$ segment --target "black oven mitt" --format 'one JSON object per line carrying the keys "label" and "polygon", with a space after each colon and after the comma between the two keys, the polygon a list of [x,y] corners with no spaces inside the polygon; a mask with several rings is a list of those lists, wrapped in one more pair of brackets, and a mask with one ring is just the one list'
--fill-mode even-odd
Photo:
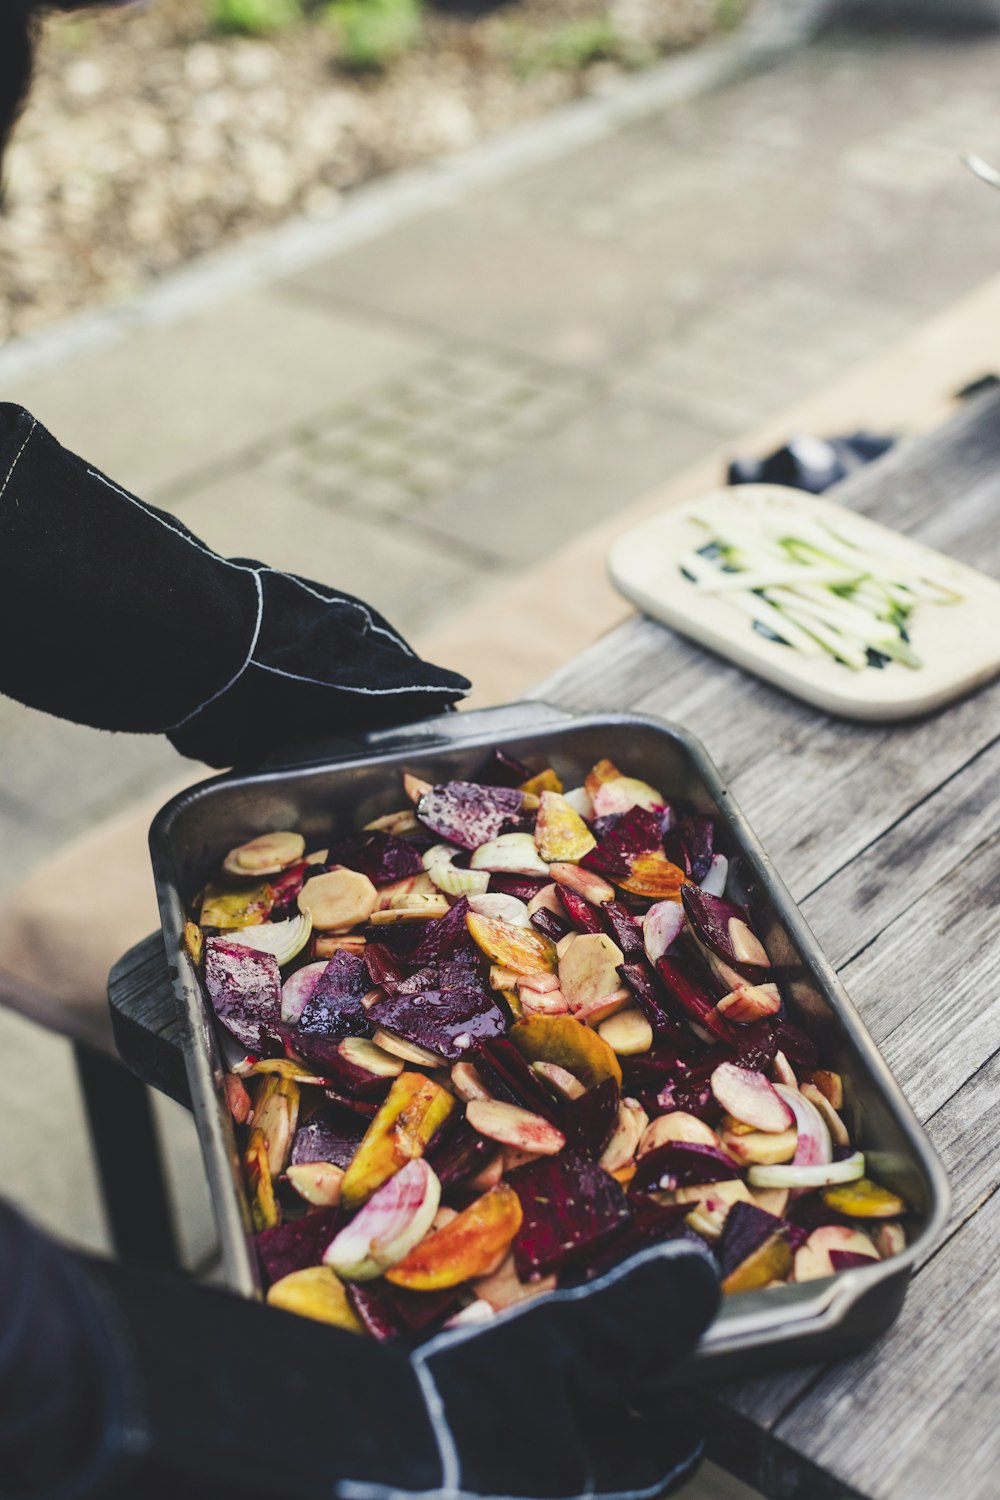
{"label": "black oven mitt", "polygon": [[664,1402],[657,1417],[633,1415],[631,1401],[683,1361],[718,1307],[718,1273],[706,1248],[676,1240],[647,1249],[588,1286],[563,1290],[510,1309],[485,1325],[443,1332],[413,1353],[167,1276],[72,1257],[0,1206],[0,1493],[23,1500],[176,1500],[177,1495],[210,1495],[217,1500],[357,1500],[587,1497],[632,1500],[665,1494],[690,1477],[701,1456],[700,1436]]}
{"label": "black oven mitt", "polygon": [[101,729],[166,734],[181,753],[217,766],[253,763],[276,747],[316,738],[342,727],[361,731],[441,712],[469,690],[465,678],[422,661],[379,613],[350,595],[247,559],[221,559],[174,518],[139,500],[62,446],[22,407],[0,403],[0,633],[7,646],[0,656],[0,691],[36,709]]}

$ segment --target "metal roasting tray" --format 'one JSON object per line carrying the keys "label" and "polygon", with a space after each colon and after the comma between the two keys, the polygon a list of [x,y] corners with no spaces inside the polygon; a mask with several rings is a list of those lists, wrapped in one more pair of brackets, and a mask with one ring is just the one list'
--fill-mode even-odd
{"label": "metal roasting tray", "polygon": [[552,763],[567,785],[578,784],[592,764],[604,757],[719,820],[722,851],[738,858],[747,896],[755,901],[755,921],[797,1015],[820,1046],[823,1062],[844,1075],[846,1120],[875,1177],[904,1196],[913,1209],[908,1248],[890,1260],[799,1286],[776,1288],[730,1297],[676,1381],[737,1376],[855,1351],[870,1342],[897,1317],[912,1269],[939,1234],[947,1217],[950,1191],[941,1165],[835,974],[701,744],[681,727],[650,717],[619,713],[572,716],[547,704],[527,703],[448,715],[396,729],[331,741],[249,773],[228,773],[180,793],[161,810],[150,829],[150,846],[171,978],[186,1019],[185,1054],[191,1096],[220,1237],[225,1283],[248,1298],[261,1294],[235,1134],[222,1089],[224,1056],[209,1004],[182,941],[185,906],[230,848],[264,831],[293,828],[303,832],[308,847],[324,847],[334,830],[350,830],[401,805],[403,769],[432,781],[472,776],[487,751],[497,745],[534,764]]}

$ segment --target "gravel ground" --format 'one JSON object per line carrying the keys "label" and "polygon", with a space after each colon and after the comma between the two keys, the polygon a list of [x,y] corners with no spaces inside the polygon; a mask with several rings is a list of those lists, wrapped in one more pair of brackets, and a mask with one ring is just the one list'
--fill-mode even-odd
{"label": "gravel ground", "polygon": [[[218,35],[207,25],[205,0],[156,0],[156,4],[74,20],[52,18],[45,28],[34,92],[10,156],[5,211],[0,218],[0,341],[84,307],[116,300],[193,256],[295,214],[330,216],[348,189],[384,172],[464,147],[573,98],[608,86],[621,72],[700,41],[740,13],[744,0],[512,0],[480,14],[430,12],[419,44],[382,74],[354,75],[338,65],[336,36],[319,21],[307,21],[267,40]],[[610,19],[616,39],[613,56],[583,61],[567,56],[567,38],[593,19]]]}

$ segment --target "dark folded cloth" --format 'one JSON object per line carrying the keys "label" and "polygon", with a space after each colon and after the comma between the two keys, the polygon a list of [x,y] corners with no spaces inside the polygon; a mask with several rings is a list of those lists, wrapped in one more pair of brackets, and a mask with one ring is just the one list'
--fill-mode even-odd
{"label": "dark folded cloth", "polygon": [[895,437],[876,435],[861,431],[852,435],[825,439],[802,435],[792,438],[789,443],[763,459],[737,458],[730,463],[726,480],[729,484],[768,483],[794,487],[819,495],[855,470],[882,456],[895,444]]}
{"label": "dark folded cloth", "polygon": [[22,407],[0,403],[0,623],[6,648],[0,657],[0,691],[32,707],[100,729],[166,734],[182,753],[218,766],[253,762],[272,749],[345,729],[360,730],[394,724],[442,711],[464,695],[470,684],[457,674],[423,662],[379,613],[351,595],[248,559],[222,559],[172,516],[147,504],[64,448]]}

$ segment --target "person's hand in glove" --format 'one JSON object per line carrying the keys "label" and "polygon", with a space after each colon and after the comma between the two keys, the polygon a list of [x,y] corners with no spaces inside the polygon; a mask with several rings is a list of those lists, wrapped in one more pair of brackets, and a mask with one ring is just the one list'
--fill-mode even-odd
{"label": "person's hand in glove", "polygon": [[465,678],[422,661],[374,609],[349,595],[246,559],[221,559],[174,518],[146,504],[63,447],[23,408],[0,402],[0,631],[8,646],[0,658],[0,691],[27,705],[96,728],[167,735],[181,753],[217,766],[252,763],[279,746],[299,743],[344,727],[361,731],[444,711],[469,689]]}
{"label": "person's hand in glove", "polygon": [[22,1349],[16,1382],[0,1348],[0,1491],[20,1497],[173,1500],[181,1494],[224,1500],[304,1500],[308,1497],[372,1500],[411,1496],[461,1500],[492,1496],[529,1500],[582,1496],[633,1500],[665,1494],[689,1477],[700,1456],[700,1438],[675,1418],[642,1419],[630,1413],[631,1398],[678,1367],[710,1320],[719,1301],[717,1270],[707,1249],[677,1240],[646,1249],[591,1284],[550,1293],[499,1314],[487,1325],[442,1332],[413,1353],[168,1277],[71,1258],[0,1207],[0,1328],[16,1313]]}

